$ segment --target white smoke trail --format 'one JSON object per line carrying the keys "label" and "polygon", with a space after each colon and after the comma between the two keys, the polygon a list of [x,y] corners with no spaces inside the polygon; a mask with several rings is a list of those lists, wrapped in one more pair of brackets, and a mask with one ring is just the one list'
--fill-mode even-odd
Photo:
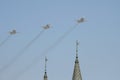
{"label": "white smoke trail", "polygon": [[43,34],[44,30],[40,31],[40,33],[36,36],[35,37],[35,38],[28,43],[25,47],[26,48],[23,48],[13,59],[9,62],[10,63],[4,66],[2,67],[4,68],[0,69],[0,73],[1,73],[8,68],[17,61],[18,58],[19,60],[20,56],[22,56],[24,53],[35,41]]}
{"label": "white smoke trail", "polygon": [[31,64],[30,64],[25,68],[23,69],[25,70],[23,70],[17,74],[16,73],[16,77],[15,75],[12,80],[16,80],[20,78],[19,77],[23,74],[33,66],[38,63],[41,58],[43,58],[47,53],[48,55],[48,52],[52,51],[55,47],[61,43],[63,39],[69,35],[79,24],[80,23],[84,22],[86,20],[83,18],[79,18],[81,19],[77,20],[77,24],[76,25],[69,28],[68,31],[67,31],[60,37],[49,47],[43,52],[42,53],[42,54],[36,57]]}
{"label": "white smoke trail", "polygon": [[7,38],[0,43],[0,47],[3,45],[10,39],[11,35],[8,35]]}
{"label": "white smoke trail", "polygon": [[68,34],[69,34],[76,28],[78,24],[74,25],[76,26],[70,27],[71,28],[67,31],[60,37],[49,47],[43,52],[42,53],[42,54],[36,57],[30,65],[29,65],[23,70],[17,74],[16,73],[16,77],[15,75],[12,80],[16,80],[23,74],[33,66],[38,63],[41,58],[43,58],[47,53],[48,55],[48,52],[52,51],[55,47],[61,43],[64,38],[68,36]]}

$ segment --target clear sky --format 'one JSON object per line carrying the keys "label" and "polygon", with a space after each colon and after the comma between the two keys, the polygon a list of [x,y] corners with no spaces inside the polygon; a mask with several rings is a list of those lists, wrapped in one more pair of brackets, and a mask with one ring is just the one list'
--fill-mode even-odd
{"label": "clear sky", "polygon": [[[79,58],[81,71],[83,80],[120,80],[120,19],[120,0],[0,0],[0,44],[9,36],[8,32],[14,29],[17,30],[18,33],[9,37],[9,38],[0,48],[0,80],[43,80],[44,70],[44,63],[45,63],[44,59],[45,55],[48,57],[47,67],[48,80],[72,80],[72,77],[75,57],[76,41],[77,39],[80,43],[79,48]],[[11,60],[13,60],[25,47],[29,43],[44,29],[41,27],[47,24],[50,24],[52,27],[49,29],[44,31],[24,52],[24,53],[15,60],[13,64],[9,65],[6,69],[2,70],[4,66],[10,64]],[[82,18],[80,17],[84,17],[87,22],[80,24],[66,36],[63,38],[60,37],[65,34],[69,29],[71,27],[75,25],[77,19]]]}

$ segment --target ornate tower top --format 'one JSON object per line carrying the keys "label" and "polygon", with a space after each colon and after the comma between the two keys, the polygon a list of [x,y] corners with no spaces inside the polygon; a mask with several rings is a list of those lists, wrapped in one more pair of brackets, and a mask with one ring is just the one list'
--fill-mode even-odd
{"label": "ornate tower top", "polygon": [[44,80],[48,80],[47,75],[47,68],[46,70],[47,66],[47,58],[45,56],[45,71],[44,76]]}
{"label": "ornate tower top", "polygon": [[76,58],[78,58],[78,49],[79,43],[77,39],[76,44]]}
{"label": "ornate tower top", "polygon": [[77,40],[76,42],[76,57],[74,67],[73,75],[72,80],[82,80],[82,78],[79,65],[78,54],[78,46],[79,44]]}

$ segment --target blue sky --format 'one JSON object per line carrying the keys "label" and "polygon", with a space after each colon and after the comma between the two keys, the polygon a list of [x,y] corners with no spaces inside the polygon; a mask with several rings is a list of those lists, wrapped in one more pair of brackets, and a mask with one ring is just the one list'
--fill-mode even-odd
{"label": "blue sky", "polygon": [[[44,64],[45,62],[44,60],[45,54],[48,58],[48,62],[47,66],[48,78],[50,80],[71,80],[73,71],[75,56],[75,51],[76,47],[75,43],[77,39],[80,43],[79,50],[79,58],[81,71],[83,80],[119,80],[120,78],[120,40],[120,12],[119,8],[120,1],[118,0],[61,0],[48,0],[50,1],[42,0],[0,0],[0,43],[7,38],[9,34],[8,32],[14,29],[17,29],[18,34],[10,36],[9,40],[4,43],[0,48],[0,69],[2,69],[5,65],[9,64],[12,59],[18,54],[39,32],[43,30],[42,26],[49,24],[52,26],[50,30],[45,30],[39,38],[25,51],[23,55],[22,55],[10,66],[6,69],[0,73],[0,80],[42,80],[44,73]],[[73,26],[76,24],[76,20],[84,16],[87,22],[80,24],[64,38],[58,42],[59,44],[52,48],[46,53],[44,52],[52,45],[66,32]],[[38,58],[37,62],[34,60]]]}

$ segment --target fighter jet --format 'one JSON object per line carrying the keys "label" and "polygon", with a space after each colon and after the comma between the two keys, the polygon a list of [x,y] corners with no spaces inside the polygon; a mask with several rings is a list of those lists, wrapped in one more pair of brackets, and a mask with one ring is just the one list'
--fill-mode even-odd
{"label": "fighter jet", "polygon": [[42,27],[45,29],[49,29],[51,27],[50,24],[48,24]]}
{"label": "fighter jet", "polygon": [[86,21],[85,20],[84,18],[79,18],[81,19],[77,20],[77,23],[81,23]]}
{"label": "fighter jet", "polygon": [[17,33],[15,29],[14,29],[8,33],[11,35],[13,35]]}

